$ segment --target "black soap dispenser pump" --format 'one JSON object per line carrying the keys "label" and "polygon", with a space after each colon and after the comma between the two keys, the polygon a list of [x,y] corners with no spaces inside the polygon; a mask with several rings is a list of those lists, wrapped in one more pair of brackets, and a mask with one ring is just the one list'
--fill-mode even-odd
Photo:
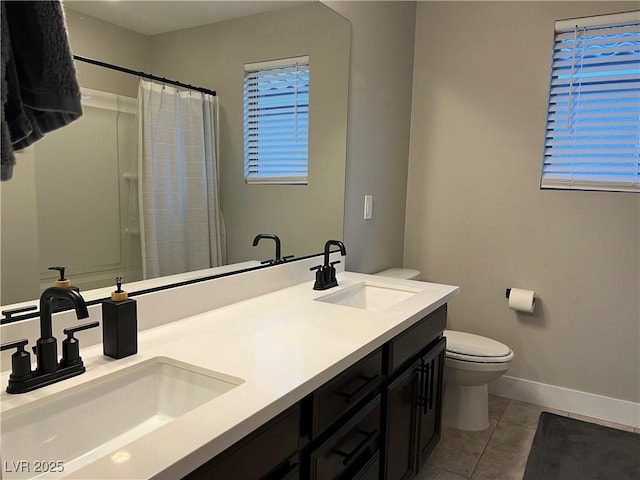
{"label": "black soap dispenser pump", "polygon": [[[66,266],[53,266],[48,268],[48,270],[57,271],[60,277],[55,280],[54,286],[60,288],[69,288],[74,290],[80,294],[80,290],[78,287],[71,285],[71,282],[69,278],[65,277]],[[68,300],[60,298],[52,298],[52,309],[53,313],[65,310],[73,309],[73,304]]]}
{"label": "black soap dispenser pump", "polygon": [[116,280],[117,290],[111,293],[111,300],[105,300],[102,305],[103,351],[105,355],[117,359],[132,355],[137,353],[137,305],[135,300],[128,298],[127,292],[122,290],[122,278],[117,276]]}

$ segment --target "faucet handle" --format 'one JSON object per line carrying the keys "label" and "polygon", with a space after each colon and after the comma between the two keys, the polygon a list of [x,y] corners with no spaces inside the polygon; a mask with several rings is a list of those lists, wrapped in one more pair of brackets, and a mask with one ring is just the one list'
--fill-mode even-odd
{"label": "faucet handle", "polygon": [[30,311],[37,310],[38,307],[36,305],[33,305],[29,306],[17,308],[7,310],[3,310],[1,313],[5,318],[2,320],[11,320],[13,315]]}
{"label": "faucet handle", "polygon": [[316,270],[319,271],[323,268],[323,265],[317,265],[315,266],[310,268],[309,270],[312,271]]}
{"label": "faucet handle", "polygon": [[282,259],[284,261],[286,261],[295,257],[295,255],[286,255],[288,256],[283,256]]}
{"label": "faucet handle", "polygon": [[330,262],[329,272],[330,280],[329,278],[330,283],[337,285],[336,273],[335,264],[341,263],[341,260],[336,260],[338,261]]}
{"label": "faucet handle", "polygon": [[82,360],[79,354],[79,341],[74,337],[74,333],[99,326],[99,322],[98,321],[64,329],[62,332],[68,336],[62,343],[62,358],[60,362],[60,367],[62,368],[74,365],[81,364]]}
{"label": "faucet handle", "polygon": [[17,348],[19,352],[24,351],[24,347],[28,344],[28,339],[21,339],[21,340],[10,342],[3,344],[0,345],[0,351],[4,351],[13,348]]}
{"label": "faucet handle", "polygon": [[66,338],[72,338],[74,333],[85,330],[93,328],[99,326],[99,322],[95,321],[97,322],[93,322],[81,325],[75,327],[71,327],[63,329],[63,333],[67,335],[68,337]]}
{"label": "faucet handle", "polygon": [[11,356],[12,370],[9,378],[11,382],[20,382],[31,379],[33,375],[31,368],[31,358],[29,352],[25,351],[25,347],[28,343],[28,339],[23,339],[16,341],[7,343],[0,345],[0,351],[7,350],[13,348],[17,348],[17,351]]}

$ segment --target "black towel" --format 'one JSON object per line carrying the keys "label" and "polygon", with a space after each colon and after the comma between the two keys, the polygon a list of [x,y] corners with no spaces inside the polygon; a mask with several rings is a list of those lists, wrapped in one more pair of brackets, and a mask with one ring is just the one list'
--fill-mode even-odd
{"label": "black towel", "polygon": [[67,35],[61,2],[57,1],[2,1],[2,137],[1,180],[7,180],[11,178],[15,161],[13,151],[22,149],[32,144],[48,132],[66,125],[82,115],[80,91]]}

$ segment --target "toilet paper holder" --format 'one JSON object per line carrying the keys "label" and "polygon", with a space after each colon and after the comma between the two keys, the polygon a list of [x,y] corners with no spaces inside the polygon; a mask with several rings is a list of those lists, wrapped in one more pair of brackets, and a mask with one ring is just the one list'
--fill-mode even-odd
{"label": "toilet paper holder", "polygon": [[508,300],[509,308],[510,308],[519,312],[530,313],[534,312],[536,301],[536,296],[534,291],[515,288],[506,288],[505,296]]}

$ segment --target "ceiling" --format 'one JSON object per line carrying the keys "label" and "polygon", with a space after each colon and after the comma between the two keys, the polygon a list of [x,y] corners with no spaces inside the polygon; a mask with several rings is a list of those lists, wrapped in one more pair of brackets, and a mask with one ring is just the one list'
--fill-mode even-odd
{"label": "ceiling", "polygon": [[145,35],[151,35],[209,24],[231,19],[288,7],[306,0],[274,1],[265,0],[255,1],[218,1],[202,0],[198,1],[188,0],[184,1],[180,0],[106,0],[102,1],[64,0],[65,7]]}

